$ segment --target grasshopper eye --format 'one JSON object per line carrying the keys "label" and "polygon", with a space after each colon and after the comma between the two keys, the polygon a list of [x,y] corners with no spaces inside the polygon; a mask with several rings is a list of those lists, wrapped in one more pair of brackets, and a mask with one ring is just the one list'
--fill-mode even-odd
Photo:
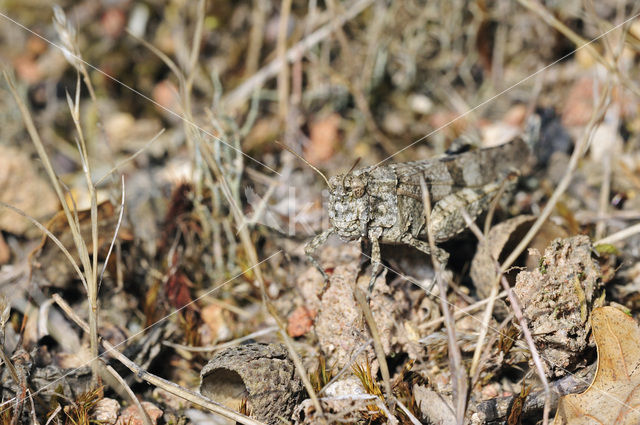
{"label": "grasshopper eye", "polygon": [[353,195],[357,198],[359,198],[363,196],[365,191],[365,187],[363,181],[358,178],[354,178],[352,182],[352,191]]}

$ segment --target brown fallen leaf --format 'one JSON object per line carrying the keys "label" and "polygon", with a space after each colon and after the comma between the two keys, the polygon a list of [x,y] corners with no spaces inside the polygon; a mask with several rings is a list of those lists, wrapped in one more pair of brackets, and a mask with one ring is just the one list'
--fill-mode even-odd
{"label": "brown fallen leaf", "polygon": [[594,310],[592,314],[592,328],[598,351],[598,368],[593,382],[584,393],[564,396],[560,401],[553,425],[612,424],[636,424],[640,423],[640,351],[640,330],[635,320],[613,307],[603,307]]}
{"label": "brown fallen leaf", "polygon": [[[55,194],[47,180],[41,177],[34,163],[27,154],[9,146],[0,146],[0,189],[0,201],[4,202],[20,209],[35,218],[41,220],[50,216],[56,212],[59,203]],[[27,234],[28,238],[39,234],[38,229],[30,222],[5,208],[0,207],[0,230],[19,235]]]}
{"label": "brown fallen leaf", "polygon": [[339,140],[339,126],[341,119],[339,115],[335,113],[313,122],[310,125],[310,139],[311,143],[305,148],[304,155],[307,160],[313,164],[317,164],[323,161],[330,159],[334,152],[336,144]]}

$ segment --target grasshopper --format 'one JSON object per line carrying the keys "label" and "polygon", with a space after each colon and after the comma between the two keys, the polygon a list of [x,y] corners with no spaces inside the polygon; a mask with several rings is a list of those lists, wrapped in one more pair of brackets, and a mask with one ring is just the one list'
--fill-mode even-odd
{"label": "grasshopper", "polygon": [[[326,181],[330,193],[328,211],[331,227],[316,236],[305,246],[305,253],[308,259],[320,272],[327,282],[329,277],[312,254],[334,233],[346,241],[367,238],[371,244],[372,273],[369,285],[371,291],[381,267],[380,244],[404,244],[409,245],[427,254],[432,254],[429,245],[426,241],[427,227],[420,182],[423,178],[428,188],[432,208],[429,226],[436,243],[448,240],[468,227],[460,211],[464,209],[475,220],[490,204],[508,175],[522,167],[528,159],[530,148],[523,139],[519,137],[503,145],[425,160],[362,168],[332,177],[328,180],[320,173]],[[437,247],[433,255],[446,264],[448,254]]]}

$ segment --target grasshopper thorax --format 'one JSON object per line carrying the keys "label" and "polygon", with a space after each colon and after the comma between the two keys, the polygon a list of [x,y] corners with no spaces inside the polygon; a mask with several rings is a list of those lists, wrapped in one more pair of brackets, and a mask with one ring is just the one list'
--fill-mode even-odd
{"label": "grasshopper thorax", "polygon": [[345,175],[339,175],[332,177],[329,181],[330,186],[329,205],[328,211],[330,220],[338,235],[344,239],[350,240],[366,236],[367,226],[369,219],[369,200],[366,191],[366,184],[367,180],[366,175],[350,173]]}

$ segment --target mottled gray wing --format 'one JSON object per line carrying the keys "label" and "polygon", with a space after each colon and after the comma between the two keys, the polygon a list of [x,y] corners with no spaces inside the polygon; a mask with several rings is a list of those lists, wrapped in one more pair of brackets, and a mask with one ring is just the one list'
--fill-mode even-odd
{"label": "mottled gray wing", "polygon": [[475,150],[428,160],[399,163],[390,165],[398,177],[398,184],[419,185],[421,176],[425,179],[426,183],[431,186],[446,185],[457,187],[480,187],[503,178],[510,173],[520,169],[528,159],[530,152],[529,146],[519,137],[507,143],[496,147]]}

